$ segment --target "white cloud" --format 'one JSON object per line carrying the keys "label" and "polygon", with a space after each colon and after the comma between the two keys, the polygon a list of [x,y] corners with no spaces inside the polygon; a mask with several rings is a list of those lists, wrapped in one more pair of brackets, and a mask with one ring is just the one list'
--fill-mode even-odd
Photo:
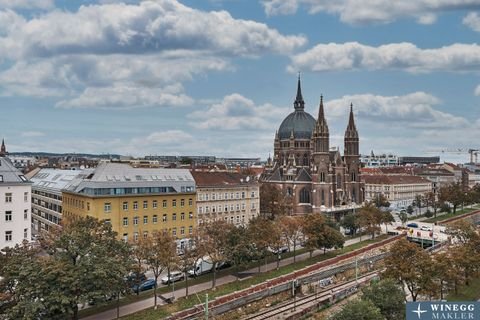
{"label": "white cloud", "polygon": [[50,9],[54,7],[54,0],[0,0],[0,9],[5,9],[3,8],[12,9]]}
{"label": "white cloud", "polygon": [[323,12],[325,13],[339,15],[342,22],[355,24],[389,23],[401,18],[413,18],[422,24],[433,24],[436,20],[436,15],[443,12],[476,8],[480,8],[480,4],[478,0],[420,0],[410,1],[374,0],[265,0],[262,1],[267,15],[294,14],[300,6],[304,7],[312,14]]}
{"label": "white cloud", "polygon": [[23,137],[41,137],[45,135],[45,133],[37,131],[24,131],[26,132],[22,132],[21,135]]}
{"label": "white cloud", "polygon": [[285,108],[280,108],[269,104],[265,104],[257,106],[253,101],[237,93],[235,93],[224,97],[222,101],[211,105],[205,110],[195,111],[187,117],[192,119],[191,125],[197,128],[204,129],[231,130],[242,130],[246,129],[251,130],[274,130],[275,126],[279,125],[280,120],[290,112]]}
{"label": "white cloud", "polygon": [[56,10],[33,18],[19,25],[5,37],[0,38],[0,48],[6,49],[11,58],[26,57],[43,57],[66,54],[131,54],[169,52],[181,56],[190,51],[230,56],[254,56],[266,53],[288,53],[306,43],[305,36],[286,36],[262,23],[249,20],[235,19],[227,11],[216,11],[206,12],[190,8],[174,0],[143,1],[137,5],[113,4],[81,6],[76,13]]}
{"label": "white cloud", "polygon": [[476,96],[480,96],[480,85],[478,85],[475,89],[474,93]]}
{"label": "white cloud", "polygon": [[106,109],[110,108],[123,109],[127,109],[143,107],[162,106],[170,107],[192,105],[193,99],[184,94],[183,87],[179,84],[159,88],[150,88],[125,85],[116,85],[112,87],[99,88],[93,87],[88,87],[78,96],[69,100],[62,100],[55,105],[60,108],[102,108]]}
{"label": "white cloud", "polygon": [[470,12],[465,16],[463,20],[463,24],[467,26],[473,30],[477,32],[480,32],[480,17],[478,14],[478,12]]}
{"label": "white cloud", "polygon": [[476,44],[455,44],[433,49],[421,49],[410,43],[396,43],[383,45],[376,47],[364,45],[357,42],[349,42],[341,44],[334,43],[320,44],[302,53],[293,56],[291,65],[287,69],[292,72],[300,70],[318,71],[354,70],[363,69],[372,70],[391,69],[404,70],[412,73],[439,71],[466,72],[479,70],[480,62],[480,46]]}
{"label": "white cloud", "polygon": [[453,115],[436,109],[435,106],[440,104],[441,102],[437,97],[423,92],[417,92],[401,96],[382,96],[370,94],[347,95],[340,98],[326,102],[327,115],[336,118],[346,119],[350,103],[353,103],[353,108],[357,118],[363,121],[370,121],[379,124],[386,123],[387,127],[396,126],[402,129],[411,128],[426,130],[438,128],[461,128],[471,125],[465,118]]}

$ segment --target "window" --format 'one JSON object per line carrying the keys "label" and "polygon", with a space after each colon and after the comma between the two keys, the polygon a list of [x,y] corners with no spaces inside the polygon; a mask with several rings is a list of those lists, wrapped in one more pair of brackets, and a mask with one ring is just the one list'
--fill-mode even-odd
{"label": "window", "polygon": [[111,219],[105,219],[104,222],[106,224],[111,224]]}
{"label": "window", "polygon": [[157,200],[153,200],[152,203],[152,205],[153,209],[157,209],[158,205]]}
{"label": "window", "polygon": [[251,205],[251,209],[255,209],[255,202],[252,202]]}
{"label": "window", "polygon": [[189,226],[189,234],[192,234],[193,232],[193,226]]}
{"label": "window", "polygon": [[181,235],[184,235],[185,233],[185,227],[181,227],[180,232]]}
{"label": "window", "polygon": [[207,192],[204,196],[205,200],[208,201],[209,200],[209,196]]}
{"label": "window", "polygon": [[143,233],[143,237],[145,240],[148,236],[148,231],[144,231]]}
{"label": "window", "polygon": [[181,213],[181,220],[185,220],[185,213]]}
{"label": "window", "polygon": [[234,204],[230,205],[230,211],[234,211],[234,205],[232,205]]}
{"label": "window", "polygon": [[87,202],[87,211],[90,211],[90,204],[91,203]]}
{"label": "window", "polygon": [[27,220],[28,218],[28,209],[25,209],[24,212],[24,220]]}
{"label": "window", "polygon": [[212,195],[212,200],[216,200],[216,195],[214,192]]}
{"label": "window", "polygon": [[180,204],[181,207],[184,207],[185,203],[185,199],[181,199]]}
{"label": "window", "polygon": [[176,199],[173,199],[172,202],[172,207],[176,207]]}
{"label": "window", "polygon": [[5,231],[5,241],[8,242],[12,241],[12,231]]}
{"label": "window", "polygon": [[134,232],[134,241],[138,241],[138,232]]}
{"label": "window", "polygon": [[111,203],[104,203],[104,212],[111,212]]}
{"label": "window", "polygon": [[26,239],[28,239],[28,230],[26,227],[24,230],[24,234],[23,238]]}
{"label": "window", "polygon": [[173,213],[172,216],[172,221],[176,221],[176,213]]}
{"label": "window", "polygon": [[167,222],[167,214],[163,214],[162,220],[163,222]]}
{"label": "window", "polygon": [[123,226],[128,226],[128,217],[124,217],[123,220]]}
{"label": "window", "polygon": [[246,198],[245,197],[245,193],[243,190],[241,194],[242,199]]}
{"label": "window", "polygon": [[5,214],[5,221],[12,221],[12,211],[6,211]]}
{"label": "window", "polygon": [[167,208],[167,200],[163,200],[162,204],[163,208]]}
{"label": "window", "polygon": [[228,193],[224,193],[224,199],[227,200],[228,198]]}
{"label": "window", "polygon": [[240,216],[236,216],[236,222],[239,223],[240,221]]}
{"label": "window", "polygon": [[198,211],[201,215],[203,212],[203,207],[200,206],[198,209]]}
{"label": "window", "polygon": [[242,203],[242,210],[245,210],[245,203]]}
{"label": "window", "polygon": [[238,191],[236,194],[236,199],[240,199],[239,198],[240,195]]}
{"label": "window", "polygon": [[321,172],[320,175],[320,182],[325,182],[325,172]]}
{"label": "window", "polygon": [[206,206],[205,209],[205,213],[209,213],[209,206]]}
{"label": "window", "polygon": [[251,193],[251,198],[254,198],[255,197],[255,193],[253,190]]}
{"label": "window", "polygon": [[190,220],[193,219],[193,213],[191,212],[189,212],[189,218]]}
{"label": "window", "polygon": [[138,210],[138,201],[134,201],[133,204],[133,210]]}
{"label": "window", "polygon": [[158,216],[157,215],[153,215],[152,220],[152,221],[155,225],[158,221]]}
{"label": "window", "polygon": [[172,230],[172,234],[175,238],[177,234],[176,228],[173,228]]}
{"label": "window", "polygon": [[133,219],[133,225],[138,225],[138,216],[135,216]]}
{"label": "window", "polygon": [[304,188],[300,191],[300,203],[310,203],[310,191],[308,189]]}
{"label": "window", "polygon": [[29,193],[28,192],[24,192],[24,202],[28,202],[28,195]]}
{"label": "window", "polygon": [[148,224],[148,216],[143,216],[143,224]]}
{"label": "window", "polygon": [[238,204],[236,204],[236,211],[239,211],[240,209],[240,205]]}
{"label": "window", "polygon": [[190,207],[191,206],[193,205],[193,200],[194,199],[190,198],[188,203]]}
{"label": "window", "polygon": [[230,199],[234,199],[234,194],[233,191],[230,195]]}
{"label": "window", "polygon": [[12,193],[5,193],[5,202],[7,203],[11,203],[12,201]]}
{"label": "window", "polygon": [[148,207],[148,202],[149,201],[145,200],[143,202],[143,209],[147,209]]}
{"label": "window", "polygon": [[126,211],[128,210],[128,202],[123,202],[123,210]]}
{"label": "window", "polygon": [[123,241],[126,242],[128,241],[128,233],[124,233],[123,236]]}

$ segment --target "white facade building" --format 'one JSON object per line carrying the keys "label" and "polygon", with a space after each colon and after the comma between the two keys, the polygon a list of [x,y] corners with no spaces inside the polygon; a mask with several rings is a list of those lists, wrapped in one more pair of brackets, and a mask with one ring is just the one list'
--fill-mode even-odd
{"label": "white facade building", "polygon": [[24,240],[31,241],[31,184],[25,176],[21,172],[17,170],[8,158],[0,156],[0,249],[7,247],[13,247],[17,244],[21,244]]}

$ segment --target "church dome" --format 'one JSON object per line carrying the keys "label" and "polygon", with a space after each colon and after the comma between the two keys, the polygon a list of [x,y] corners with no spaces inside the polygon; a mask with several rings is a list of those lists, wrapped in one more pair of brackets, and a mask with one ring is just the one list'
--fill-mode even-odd
{"label": "church dome", "polygon": [[282,122],[278,131],[278,136],[280,140],[286,139],[290,138],[292,131],[295,139],[310,139],[316,123],[316,120],[308,113],[304,111],[304,102],[301,90],[300,76],[298,80],[296,100],[294,102],[294,107],[295,111],[288,115]]}
{"label": "church dome", "polygon": [[295,110],[284,119],[279,128],[278,135],[281,140],[290,138],[292,130],[296,139],[310,139],[315,126],[316,120],[308,113],[304,111],[300,110]]}

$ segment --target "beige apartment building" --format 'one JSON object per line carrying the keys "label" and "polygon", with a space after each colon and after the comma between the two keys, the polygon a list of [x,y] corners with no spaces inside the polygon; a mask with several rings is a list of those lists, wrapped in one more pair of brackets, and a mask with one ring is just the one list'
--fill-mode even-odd
{"label": "beige apartment building", "polygon": [[362,178],[365,183],[365,201],[372,201],[381,194],[384,195],[389,202],[391,207],[394,208],[406,207],[411,204],[417,195],[423,195],[432,191],[432,182],[422,177],[406,175],[388,175],[375,174],[371,175],[362,175]]}
{"label": "beige apartment building", "polygon": [[206,222],[222,219],[236,225],[245,225],[254,217],[258,216],[260,203],[259,196],[259,184],[251,177],[237,173],[223,172],[203,172],[193,171],[191,172],[196,184],[197,196],[196,201],[198,221],[199,224]]}

